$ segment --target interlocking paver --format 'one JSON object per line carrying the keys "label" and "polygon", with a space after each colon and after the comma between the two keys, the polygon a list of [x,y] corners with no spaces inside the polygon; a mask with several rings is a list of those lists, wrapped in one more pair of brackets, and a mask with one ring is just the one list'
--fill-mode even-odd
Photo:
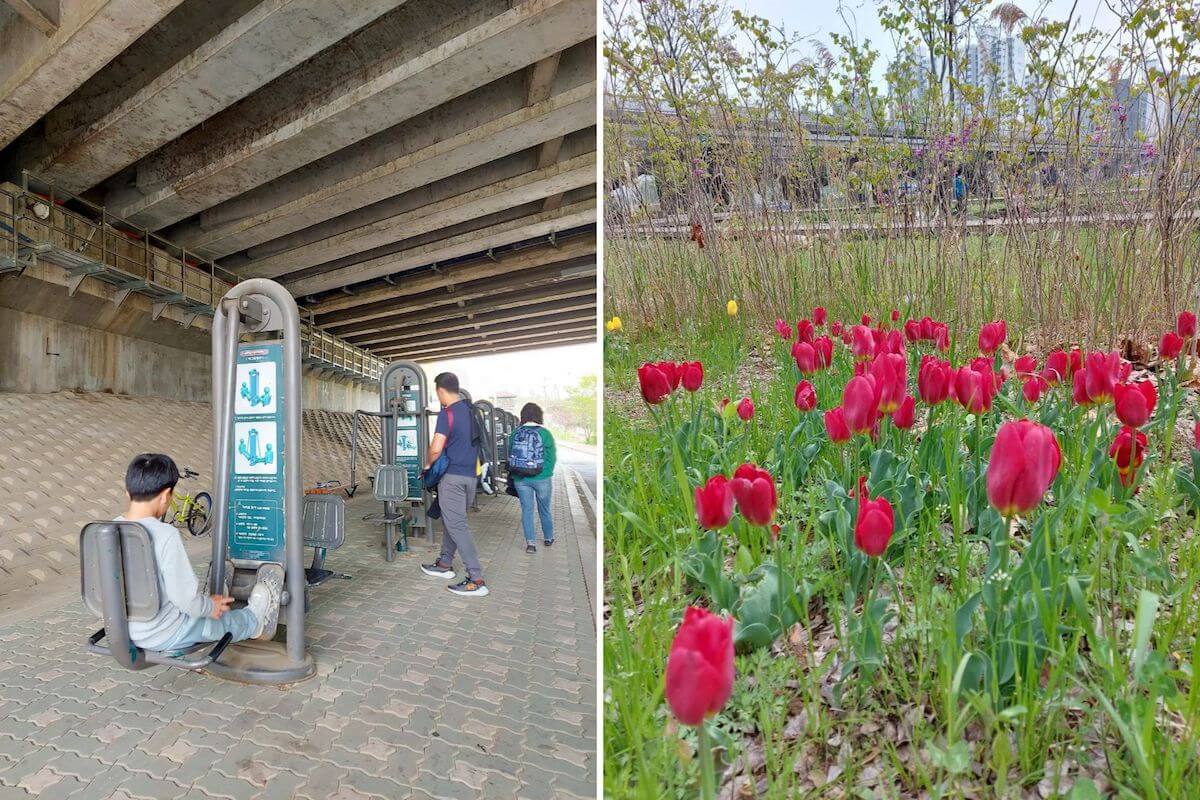
{"label": "interlocking paver", "polygon": [[[134,673],[84,651],[83,640],[98,625],[78,603],[75,543],[80,522],[120,511],[123,465],[134,451],[160,450],[203,472],[208,463],[208,411],[205,405],[69,394],[34,396],[0,394],[0,425],[13,434],[0,451],[0,609],[35,600],[30,571],[62,571],[63,591],[45,574],[37,607],[28,615],[0,614],[0,758],[0,799],[42,796],[127,800],[170,797],[191,800],[282,798],[444,798],[571,797],[595,782],[594,613],[585,605],[596,536],[566,504],[565,480],[555,485],[560,544],[528,557],[519,532],[519,505],[508,497],[483,498],[470,517],[492,592],[487,599],[457,598],[417,569],[435,550],[421,538],[391,564],[384,561],[379,529],[360,518],[379,509],[367,493],[347,502],[347,544],[328,556],[329,565],[354,577],[315,588],[306,624],[318,676],[283,689],[245,686],[163,667]],[[305,479],[347,477],[348,415],[305,413]],[[208,539],[188,543],[198,570],[203,571]],[[61,433],[49,438],[39,426],[47,424]],[[42,460],[8,455],[37,451]]]}

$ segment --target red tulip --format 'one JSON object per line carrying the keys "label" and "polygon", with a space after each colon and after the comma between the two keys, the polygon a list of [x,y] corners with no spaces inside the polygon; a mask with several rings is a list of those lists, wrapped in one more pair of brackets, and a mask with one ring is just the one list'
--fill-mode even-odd
{"label": "red tulip", "polygon": [[773,519],[777,505],[777,495],[772,476],[766,471],[753,464],[744,464],[738,467],[731,482],[731,486],[739,511],[748,522],[755,525],[768,525]]}
{"label": "red tulip", "polygon": [[864,326],[868,326],[871,324],[872,320],[871,316],[867,314],[863,314],[861,317],[861,324]]}
{"label": "red tulip", "polygon": [[923,339],[921,332],[920,323],[916,320],[910,319],[905,321],[903,328],[906,341],[910,343],[914,343]]}
{"label": "red tulip", "polygon": [[858,497],[858,512],[854,531],[855,545],[867,555],[873,557],[879,557],[884,553],[894,532],[894,518],[892,506],[886,498],[880,496],[874,500],[869,499],[865,476],[860,481],[860,487]]}
{"label": "red tulip", "polygon": [[855,376],[849,380],[844,389],[842,406],[845,423],[852,433],[868,433],[875,427],[879,417],[880,394],[875,380],[869,376]]}
{"label": "red tulip", "polygon": [[697,607],[688,607],[670,648],[665,675],[665,695],[673,713],[682,724],[699,726],[708,715],[718,713],[732,694],[734,671],[733,620],[721,618]]}
{"label": "red tulip", "polygon": [[1145,424],[1153,413],[1157,400],[1157,393],[1153,384],[1148,381],[1141,381],[1130,384],[1126,383],[1117,384],[1114,389],[1114,406],[1117,417],[1124,425],[1136,428]]}
{"label": "red tulip", "polygon": [[1071,373],[1068,354],[1063,350],[1057,350],[1052,352],[1047,356],[1045,369],[1043,371],[1043,376],[1049,384],[1054,385],[1070,377]]}
{"label": "red tulip", "polygon": [[775,330],[780,337],[785,340],[790,340],[792,336],[792,329],[790,325],[782,319],[777,319],[775,322]]}
{"label": "red tulip", "polygon": [[802,341],[798,341],[793,344],[792,349],[792,355],[799,371],[803,374],[808,375],[817,371],[817,353],[816,349],[812,344]]}
{"label": "red tulip", "polygon": [[732,517],[734,505],[734,497],[730,483],[723,475],[717,475],[710,478],[704,486],[695,488],[695,507],[700,528],[712,530],[720,529],[727,525]]}
{"label": "red tulip", "polygon": [[949,349],[950,343],[948,325],[940,324],[934,335],[935,346],[941,351],[945,351]]}
{"label": "red tulip", "polygon": [[660,403],[668,397],[672,391],[671,378],[665,374],[654,364],[647,363],[640,366],[637,372],[640,390],[645,402],[652,405]]}
{"label": "red tulip", "polygon": [[995,392],[998,387],[997,377],[988,366],[981,369],[971,366],[964,366],[957,370],[954,377],[953,388],[955,399],[971,414],[979,415],[990,410]]}
{"label": "red tulip", "polygon": [[835,337],[841,336],[843,331],[843,324],[839,321],[834,321],[831,326],[830,329],[831,334]]}
{"label": "red tulip", "polygon": [[1007,331],[1005,321],[1001,320],[984,324],[981,328],[978,339],[979,351],[985,355],[991,355],[1005,342]]}
{"label": "red tulip", "polygon": [[910,395],[906,395],[897,408],[892,414],[892,421],[895,426],[901,429],[908,429],[912,427],[915,421],[915,403],[914,398]]}
{"label": "red tulip", "polygon": [[1048,387],[1047,383],[1041,375],[1033,375],[1026,379],[1022,385],[1022,392],[1027,402],[1032,404],[1037,402],[1043,393]]}
{"label": "red tulip", "polygon": [[1163,334],[1159,344],[1159,355],[1162,360],[1172,360],[1178,357],[1182,351],[1183,345],[1183,339],[1177,333],[1169,331]]}
{"label": "red tulip", "polygon": [[814,323],[819,327],[824,326],[827,319],[827,310],[823,307],[819,306],[812,309],[812,318]]}
{"label": "red tulip", "polygon": [[749,398],[745,396],[738,404],[736,410],[738,417],[744,421],[748,421],[754,416],[755,408],[753,401]]}
{"label": "red tulip", "polygon": [[896,410],[907,392],[907,362],[903,356],[893,353],[880,353],[871,364],[870,374],[874,379],[879,399],[879,413],[890,414]]}
{"label": "red tulip", "polygon": [[1147,439],[1145,433],[1125,425],[1118,433],[1109,449],[1109,456],[1115,460],[1118,470],[1120,481],[1124,487],[1133,483],[1136,477],[1136,472],[1143,462]]}
{"label": "red tulip", "polygon": [[1026,419],[1005,422],[999,428],[991,453],[986,475],[989,502],[1004,516],[1027,512],[1038,505],[1057,474],[1061,461],[1061,453],[1055,435],[1048,427]]}
{"label": "red tulip", "polygon": [[1026,377],[1034,374],[1037,370],[1037,360],[1035,356],[1027,354],[1016,359],[1014,363],[1014,369],[1017,374]]}
{"label": "red tulip", "polygon": [[1091,403],[1097,403],[1106,402],[1112,399],[1115,386],[1119,379],[1121,368],[1121,359],[1117,350],[1110,353],[1093,352],[1086,355],[1083,371],[1084,377],[1084,390]]}
{"label": "red tulip", "polygon": [[702,385],[704,376],[703,364],[697,360],[692,362],[681,362],[679,365],[679,371],[682,385],[688,392],[694,392],[700,389]]}
{"label": "red tulip", "polygon": [[893,309],[891,312],[891,322],[898,322],[900,315],[899,309]]}
{"label": "red tulip", "polygon": [[796,337],[798,341],[805,342],[811,342],[814,336],[814,328],[812,322],[806,319],[802,319],[797,322],[796,329]]}
{"label": "red tulip", "polygon": [[918,372],[918,392],[923,402],[930,405],[935,405],[944,401],[949,397],[954,371],[948,361],[943,361],[931,355],[926,355],[921,360]]}
{"label": "red tulip", "polygon": [[824,421],[827,434],[832,442],[837,443],[843,443],[850,440],[852,435],[845,421],[843,411],[841,407],[836,407],[824,413]]}
{"label": "red tulip", "polygon": [[669,379],[672,391],[679,388],[682,377],[679,364],[671,361],[663,361],[654,365]]}
{"label": "red tulip", "polygon": [[1185,340],[1195,335],[1197,321],[1195,313],[1187,311],[1181,311],[1177,318],[1176,329],[1176,333]]}
{"label": "red tulip", "polygon": [[828,368],[832,364],[833,342],[828,336],[822,336],[814,339],[812,345],[816,354],[816,365],[818,369]]}
{"label": "red tulip", "polygon": [[875,340],[870,328],[862,325],[854,326],[850,329],[850,340],[852,352],[857,360],[868,360],[874,356],[875,350]]}
{"label": "red tulip", "polygon": [[817,399],[813,385],[808,380],[802,380],[797,384],[794,395],[794,401],[797,408],[801,411],[807,412],[816,407]]}

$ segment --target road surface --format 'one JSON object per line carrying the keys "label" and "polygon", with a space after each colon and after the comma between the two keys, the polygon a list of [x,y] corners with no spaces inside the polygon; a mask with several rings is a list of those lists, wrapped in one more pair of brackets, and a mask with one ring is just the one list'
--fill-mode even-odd
{"label": "road surface", "polygon": [[594,446],[578,445],[559,442],[558,447],[558,461],[577,470],[594,497],[597,493],[597,469],[598,455]]}

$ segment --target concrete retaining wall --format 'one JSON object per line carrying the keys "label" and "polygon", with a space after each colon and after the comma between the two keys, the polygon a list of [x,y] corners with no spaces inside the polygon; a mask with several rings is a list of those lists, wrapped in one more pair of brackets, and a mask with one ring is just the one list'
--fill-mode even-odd
{"label": "concrete retaining wall", "polygon": [[[39,393],[63,391],[111,392],[125,395],[208,402],[210,398],[210,359],[207,354],[8,308],[0,305],[0,391]],[[307,373],[304,377],[304,408],[349,412],[360,408],[377,409],[377,388],[349,381],[341,382]],[[64,303],[73,302],[64,296]]]}

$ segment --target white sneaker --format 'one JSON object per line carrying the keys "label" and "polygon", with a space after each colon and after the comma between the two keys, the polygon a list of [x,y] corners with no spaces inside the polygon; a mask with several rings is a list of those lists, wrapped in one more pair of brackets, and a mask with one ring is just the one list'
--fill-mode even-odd
{"label": "white sneaker", "polygon": [[254,613],[259,622],[259,626],[253,638],[272,640],[276,632],[284,577],[282,567],[276,564],[263,564],[257,571],[256,576],[257,580],[249,599],[247,605]]}

